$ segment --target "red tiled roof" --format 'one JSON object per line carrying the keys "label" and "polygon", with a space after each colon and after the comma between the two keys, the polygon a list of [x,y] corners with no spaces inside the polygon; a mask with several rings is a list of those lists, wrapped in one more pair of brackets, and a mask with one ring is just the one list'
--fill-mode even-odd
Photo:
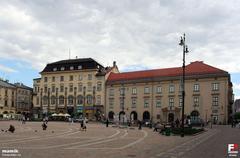
{"label": "red tiled roof", "polygon": [[[111,73],[108,79],[108,81],[113,81],[128,80],[139,79],[157,77],[171,77],[178,76],[182,75],[182,67],[177,67],[173,68],[156,69],[150,70],[138,71],[119,73]],[[185,70],[185,74],[188,75],[207,74],[213,74],[218,73],[216,74],[223,73],[227,73],[227,72],[222,70],[203,63],[202,61],[195,61],[186,66]]]}

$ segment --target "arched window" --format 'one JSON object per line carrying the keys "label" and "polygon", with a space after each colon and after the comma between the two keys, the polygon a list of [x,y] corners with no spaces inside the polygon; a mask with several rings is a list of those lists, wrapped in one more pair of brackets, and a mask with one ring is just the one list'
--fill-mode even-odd
{"label": "arched window", "polygon": [[59,105],[64,105],[64,96],[59,96]]}
{"label": "arched window", "polygon": [[91,95],[87,95],[87,104],[90,104],[88,105],[92,104],[93,101],[93,97]]}
{"label": "arched window", "polygon": [[57,104],[56,103],[56,97],[55,96],[51,96],[51,105]]}
{"label": "arched window", "polygon": [[68,97],[68,105],[73,105],[73,96],[71,95],[69,96]]}
{"label": "arched window", "polygon": [[81,95],[77,96],[77,103],[78,105],[82,105],[83,103],[83,97],[84,96]]}
{"label": "arched window", "polygon": [[47,105],[48,103],[48,97],[47,96],[43,96],[43,105]]}

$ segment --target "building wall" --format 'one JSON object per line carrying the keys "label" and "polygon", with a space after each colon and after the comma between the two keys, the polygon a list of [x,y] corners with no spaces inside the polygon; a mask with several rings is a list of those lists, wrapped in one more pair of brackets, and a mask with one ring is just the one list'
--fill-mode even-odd
{"label": "building wall", "polygon": [[21,87],[17,87],[16,92],[16,112],[18,113],[27,112],[25,113],[30,113],[32,104],[32,90],[30,89],[25,88]]}
{"label": "building wall", "polygon": [[[35,108],[39,107],[43,109],[43,111],[57,112],[61,112],[65,113],[68,107],[72,107],[77,108],[78,105],[76,97],[80,95],[84,97],[84,87],[86,87],[85,92],[85,106],[89,107],[86,113],[91,113],[93,118],[93,112],[90,107],[96,106],[100,107],[101,111],[104,113],[105,97],[105,82],[107,78],[108,74],[104,76],[96,76],[97,69],[89,69],[85,70],[61,71],[46,73],[42,73],[40,79],[34,79],[34,92],[35,94],[33,98],[33,104]],[[74,97],[73,105],[69,104],[67,99],[70,95]],[[90,95],[93,97],[92,104],[87,104],[87,96]],[[58,96],[55,104],[51,104],[51,96]],[[60,105],[59,102],[59,96],[64,96],[65,100],[64,99],[64,104]],[[44,103],[44,96],[49,97],[49,102]],[[64,90],[62,93],[60,90],[61,85],[64,86]],[[55,92],[52,92],[52,88],[53,84],[55,87]],[[64,77],[64,81],[60,81],[62,75]],[[73,76],[73,80],[70,82],[70,76]],[[73,88],[73,91],[70,91],[70,84]],[[55,77],[55,81],[51,81],[53,77]],[[82,85],[82,91],[81,89],[78,85]],[[116,67],[111,70],[115,71]],[[93,90],[95,86],[95,91]],[[91,80],[89,77],[90,74]],[[44,79],[47,78],[47,81]],[[46,90],[47,87],[47,92]],[[48,106],[49,103],[49,107]]]}
{"label": "building wall", "polygon": [[[139,83],[135,82],[124,84],[119,83],[121,82],[112,83],[108,84],[106,90],[106,115],[108,116],[109,112],[112,111],[116,114],[118,114],[123,110],[120,106],[120,98],[123,97],[120,93],[120,88],[125,88],[124,101],[124,111],[128,119],[130,119],[130,113],[133,111],[137,111],[138,119],[142,120],[144,111],[148,111],[150,115],[150,119],[154,121],[160,121],[165,122],[169,121],[168,114],[173,112],[174,116],[174,120],[181,119],[181,106],[179,106],[180,102],[181,95],[180,84],[180,80],[168,80],[164,81],[154,82],[148,81]],[[228,116],[227,112],[228,100],[228,77],[220,77],[218,78],[205,78],[197,79],[199,78],[190,79],[186,80],[185,85],[185,111],[184,109],[186,115],[191,115],[191,112],[195,110],[199,112],[201,118],[205,121],[210,120],[211,116],[216,117],[216,122],[226,123]],[[219,90],[213,91],[212,89],[213,83],[219,83]],[[169,102],[170,98],[174,98],[174,105],[171,109],[169,106]],[[195,92],[193,90],[194,84],[199,84],[200,90]],[[213,106],[213,97],[218,97],[218,101],[217,106]],[[132,98],[136,98],[136,107],[132,109]],[[174,85],[175,89],[171,94],[169,91],[169,85]],[[156,93],[156,88],[160,86],[162,87],[162,93]],[[194,104],[194,97],[200,98],[198,107],[196,102],[195,105]],[[144,100],[149,100],[149,107],[144,107]],[[144,93],[144,88],[149,86],[149,93],[147,94]],[[137,88],[137,94],[135,95],[132,94],[132,88]],[[155,102],[160,99],[161,105],[157,107]],[[110,89],[113,89],[114,93],[114,96],[110,96]],[[113,107],[110,107],[110,101],[112,99],[114,100]]]}
{"label": "building wall", "polygon": [[7,114],[12,113],[16,113],[15,109],[16,101],[15,99],[16,95],[16,89],[14,88],[4,87],[0,87],[0,114],[9,113]]}

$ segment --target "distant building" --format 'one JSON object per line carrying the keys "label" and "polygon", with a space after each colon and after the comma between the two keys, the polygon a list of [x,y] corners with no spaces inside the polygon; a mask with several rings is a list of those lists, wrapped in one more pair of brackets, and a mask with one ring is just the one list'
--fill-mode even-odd
{"label": "distant building", "polygon": [[[139,120],[148,121],[153,120],[151,121],[171,122],[181,118],[182,102],[182,88],[181,84],[182,74],[182,68],[180,67],[172,68],[138,71],[121,73],[111,73],[107,79],[106,88],[106,114],[109,119],[115,119],[116,115],[120,121],[124,118],[135,121]],[[215,123],[227,123],[231,113],[232,99],[232,85],[229,73],[225,71],[206,64],[200,61],[196,61],[186,66],[185,95],[185,115],[188,115],[192,118],[200,118],[206,121],[213,119]]]}
{"label": "distant building", "polygon": [[14,84],[10,83],[7,81],[0,80],[0,114],[4,114],[8,115],[19,114],[26,113],[24,114],[30,113],[31,108],[32,104],[32,88],[28,87],[21,83],[16,83]]}
{"label": "distant building", "polygon": [[91,58],[81,58],[77,59],[62,60],[52,63],[47,64],[41,73],[41,77],[33,80],[34,93],[33,100],[34,109],[35,114],[60,113],[68,113],[71,115],[81,115],[85,112],[86,116],[89,118],[95,118],[95,116],[104,114],[105,100],[105,83],[111,71],[112,72],[118,72],[118,70],[115,61],[112,67],[105,67],[93,59]]}
{"label": "distant building", "polygon": [[15,83],[14,85],[16,88],[16,113],[20,114],[21,113],[25,113],[25,114],[29,113],[29,114],[31,113],[32,105],[32,97],[33,89],[21,83]]}
{"label": "distant building", "polygon": [[16,112],[16,88],[15,86],[11,84],[6,81],[0,80],[0,114],[15,114]]}
{"label": "distant building", "polygon": [[240,99],[239,99],[235,100],[235,101],[233,105],[233,114],[237,112],[240,112]]}

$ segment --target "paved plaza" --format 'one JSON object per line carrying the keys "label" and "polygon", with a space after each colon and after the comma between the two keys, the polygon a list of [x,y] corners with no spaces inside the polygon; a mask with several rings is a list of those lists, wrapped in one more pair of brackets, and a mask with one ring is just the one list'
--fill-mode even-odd
{"label": "paved plaza", "polygon": [[[233,142],[229,142],[225,139],[226,143],[240,143],[240,134],[236,135],[236,139],[234,135],[236,133],[240,133],[240,129],[232,129],[228,126],[222,126],[207,130],[207,132],[194,136],[187,136],[183,138],[176,136],[164,136],[159,134],[148,128],[143,128],[142,130],[134,129],[112,127],[111,124],[107,129],[104,124],[96,123],[87,123],[87,132],[79,130],[80,124],[78,123],[70,124],[66,122],[49,122],[47,130],[43,131],[41,128],[41,122],[28,122],[23,125],[19,122],[15,121],[0,121],[0,129],[7,129],[11,123],[16,129],[15,133],[4,132],[0,131],[0,147],[1,151],[6,150],[12,150],[16,149],[21,158],[55,158],[53,157],[62,158],[73,158],[77,157],[86,158],[124,158],[130,157],[143,158],[172,157],[170,158],[179,157],[190,157],[198,151],[200,156],[198,148],[205,144],[210,142],[216,138],[221,139],[222,134],[221,131],[227,132],[229,129],[231,132],[231,138],[237,141]],[[222,155],[226,154],[226,144],[218,144],[218,145],[222,151],[217,151]],[[207,152],[218,140],[214,140],[209,148],[203,148],[202,151]],[[214,157],[214,153],[209,155]],[[1,157],[5,157],[2,153]],[[195,150],[196,152],[190,153]]]}

